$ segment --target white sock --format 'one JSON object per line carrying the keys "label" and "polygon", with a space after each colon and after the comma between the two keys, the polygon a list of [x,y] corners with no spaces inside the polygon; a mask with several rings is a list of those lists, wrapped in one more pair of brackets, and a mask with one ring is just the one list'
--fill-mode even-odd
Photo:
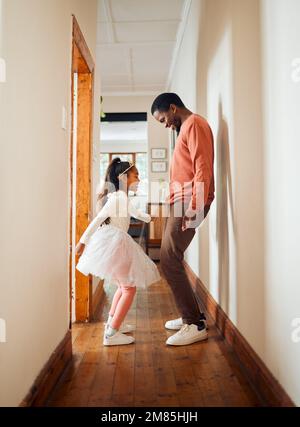
{"label": "white sock", "polygon": [[107,324],[110,324],[113,318],[113,316],[109,315],[107,322]]}
{"label": "white sock", "polygon": [[110,337],[114,335],[117,331],[118,330],[111,327],[112,326],[108,326],[106,333],[106,335]]}

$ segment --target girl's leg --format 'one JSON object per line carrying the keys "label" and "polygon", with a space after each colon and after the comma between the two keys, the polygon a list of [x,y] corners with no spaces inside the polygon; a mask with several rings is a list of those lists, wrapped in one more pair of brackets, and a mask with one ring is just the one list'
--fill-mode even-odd
{"label": "girl's leg", "polygon": [[132,304],[136,291],[136,287],[135,287],[123,285],[122,284],[121,289],[122,294],[120,299],[119,300],[114,312],[113,317],[110,324],[111,328],[115,329],[119,329],[119,328],[130,308]]}
{"label": "girl's leg", "polygon": [[114,314],[119,301],[122,295],[122,291],[120,286],[118,286],[118,288],[115,293],[113,299],[109,313],[109,316],[113,317]]}

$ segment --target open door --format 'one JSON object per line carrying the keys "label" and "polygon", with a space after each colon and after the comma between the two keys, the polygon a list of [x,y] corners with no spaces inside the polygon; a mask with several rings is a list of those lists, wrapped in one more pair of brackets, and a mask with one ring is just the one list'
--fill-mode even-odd
{"label": "open door", "polygon": [[92,314],[92,278],[83,275],[74,268],[78,260],[75,254],[75,246],[91,219],[91,188],[92,144],[93,102],[94,68],[94,62],[79,26],[75,16],[73,16],[72,66],[72,124],[70,158],[71,174],[70,179],[71,183],[70,244],[70,326],[75,321],[79,322],[90,321]]}

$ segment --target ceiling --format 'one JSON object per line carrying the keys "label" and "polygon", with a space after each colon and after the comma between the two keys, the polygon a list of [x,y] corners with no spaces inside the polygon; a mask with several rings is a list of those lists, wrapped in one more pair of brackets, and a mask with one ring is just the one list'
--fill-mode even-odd
{"label": "ceiling", "polygon": [[188,12],[191,0],[98,0],[97,62],[101,77],[102,91],[104,95],[152,94],[166,90],[182,38]]}
{"label": "ceiling", "polygon": [[147,141],[147,122],[101,122],[101,141],[110,141],[108,142],[117,141],[125,141],[136,142]]}

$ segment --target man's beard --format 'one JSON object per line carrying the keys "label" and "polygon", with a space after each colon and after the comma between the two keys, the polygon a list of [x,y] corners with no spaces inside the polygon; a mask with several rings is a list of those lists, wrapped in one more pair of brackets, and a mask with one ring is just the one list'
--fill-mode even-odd
{"label": "man's beard", "polygon": [[181,120],[176,120],[177,123],[175,125],[175,129],[178,137],[181,127]]}

